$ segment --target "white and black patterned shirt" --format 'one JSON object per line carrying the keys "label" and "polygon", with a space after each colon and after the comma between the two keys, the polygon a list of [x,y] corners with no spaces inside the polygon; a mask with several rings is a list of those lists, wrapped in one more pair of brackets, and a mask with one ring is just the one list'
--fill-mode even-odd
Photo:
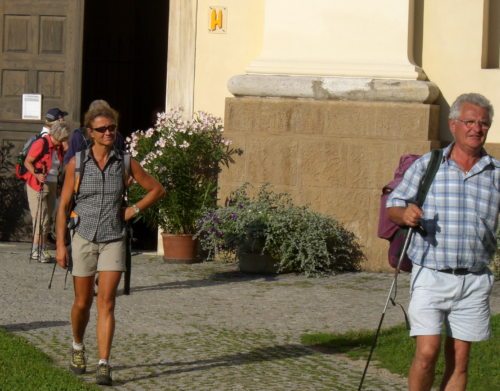
{"label": "white and black patterned shirt", "polygon": [[90,241],[100,243],[121,239],[125,233],[125,224],[122,213],[122,206],[124,187],[122,166],[123,162],[122,156],[115,151],[111,151],[108,161],[102,171],[98,166],[92,154],[91,148],[82,163],[83,173],[78,194],[75,201],[75,212],[79,215],[80,221],[75,230],[82,237]]}

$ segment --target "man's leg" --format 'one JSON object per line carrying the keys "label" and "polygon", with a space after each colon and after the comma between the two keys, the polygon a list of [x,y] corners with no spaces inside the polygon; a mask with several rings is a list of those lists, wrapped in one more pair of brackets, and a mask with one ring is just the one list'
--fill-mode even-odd
{"label": "man's leg", "polygon": [[414,358],[410,369],[408,383],[409,387],[409,391],[430,391],[434,380],[435,366],[440,350],[440,335],[422,335],[420,336],[416,336],[416,349]]}
{"label": "man's leg", "polygon": [[467,373],[471,343],[469,342],[447,337],[445,344],[445,370],[440,389],[442,391],[463,391],[466,389],[467,381]]}

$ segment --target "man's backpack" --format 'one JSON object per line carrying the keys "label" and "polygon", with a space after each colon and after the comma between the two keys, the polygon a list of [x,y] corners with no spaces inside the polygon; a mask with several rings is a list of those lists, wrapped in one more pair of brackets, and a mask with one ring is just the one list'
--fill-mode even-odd
{"label": "man's backpack", "polygon": [[[406,171],[421,155],[407,154],[400,157],[399,164],[395,171],[393,180],[383,187],[380,202],[380,206],[378,228],[378,237],[389,241],[388,259],[389,263],[393,268],[397,267],[408,229],[398,225],[389,219],[386,204],[387,199],[389,195],[397,186],[401,182]],[[432,151],[431,158],[424,174],[419,184],[417,195],[414,201],[420,208],[423,205],[428,191],[442,160],[443,153],[442,149],[437,149]],[[412,262],[405,254],[400,265],[400,270],[411,272],[412,268]]]}
{"label": "man's backpack", "polygon": [[33,163],[35,164],[37,162],[44,156],[49,152],[49,144],[47,138],[39,134],[38,134],[29,138],[24,145],[22,151],[18,154],[17,161],[15,167],[15,174],[17,178],[26,181],[28,177],[28,172],[24,164],[30,149],[34,142],[41,138],[43,141],[43,147],[42,151],[35,159]]}

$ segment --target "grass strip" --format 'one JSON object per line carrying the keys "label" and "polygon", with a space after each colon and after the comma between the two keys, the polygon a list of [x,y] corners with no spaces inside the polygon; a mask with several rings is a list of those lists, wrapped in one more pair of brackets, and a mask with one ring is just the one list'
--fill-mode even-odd
{"label": "grass strip", "polygon": [[[476,391],[490,391],[498,388],[500,381],[500,367],[497,360],[500,355],[500,314],[492,316],[492,338],[488,341],[473,343],[470,356],[468,389]],[[392,372],[406,377],[414,354],[415,344],[414,339],[409,337],[408,330],[402,325],[381,331],[370,365],[376,365]],[[331,354],[345,354],[352,359],[366,360],[368,356],[374,336],[375,331],[369,331],[365,330],[340,334],[328,333],[309,333],[300,337],[303,344],[316,348],[320,351]],[[443,354],[441,352],[436,369],[436,384],[440,382],[444,368]]]}
{"label": "grass strip", "polygon": [[99,390],[98,387],[92,384],[85,383],[66,370],[55,366],[53,362],[46,354],[29,344],[25,339],[8,333],[3,329],[0,328],[0,390],[5,391],[15,391],[19,390],[28,391],[36,391]]}

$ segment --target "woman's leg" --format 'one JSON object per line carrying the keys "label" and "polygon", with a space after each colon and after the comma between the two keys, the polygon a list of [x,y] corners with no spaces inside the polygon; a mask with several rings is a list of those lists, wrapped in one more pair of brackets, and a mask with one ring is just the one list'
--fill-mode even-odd
{"label": "woman's leg", "polygon": [[74,301],[71,312],[71,319],[73,336],[74,342],[79,343],[77,344],[83,343],[83,339],[88,322],[89,321],[90,311],[92,305],[94,294],[94,276],[87,277],[73,277],[74,285],[74,295],[75,293]]}
{"label": "woman's leg", "polygon": [[97,341],[99,353],[99,359],[109,360],[110,353],[115,327],[115,321],[114,312],[117,289],[120,281],[122,272],[118,271],[99,271],[99,287],[97,297]]}
{"label": "woman's leg", "polygon": [[44,228],[47,223],[46,221],[47,215],[47,205],[46,198],[48,193],[48,189],[45,185],[43,191],[39,192],[26,185],[27,195],[30,212],[32,218],[33,232],[33,250],[43,249],[45,242],[45,236]]}

